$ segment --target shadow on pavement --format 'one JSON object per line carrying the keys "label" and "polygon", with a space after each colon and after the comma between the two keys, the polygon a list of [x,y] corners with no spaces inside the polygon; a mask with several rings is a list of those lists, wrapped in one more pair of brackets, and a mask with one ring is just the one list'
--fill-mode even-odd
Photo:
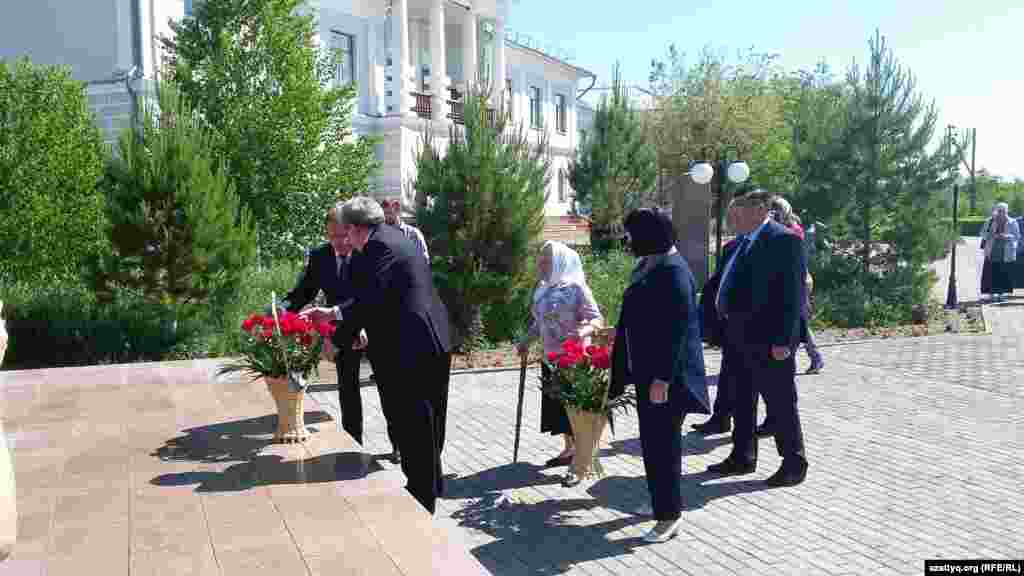
{"label": "shadow on pavement", "polygon": [[[306,459],[286,460],[284,456],[260,453],[263,449],[272,444],[272,435],[277,422],[275,414],[262,417],[214,424],[185,430],[187,434],[168,440],[150,455],[165,461],[191,462],[209,464],[234,463],[219,471],[205,471],[163,474],[151,479],[151,484],[158,486],[181,486],[197,484],[196,492],[226,492],[247,490],[258,486],[331,482],[359,479],[383,469],[371,455],[355,452],[332,453]],[[305,420],[308,425],[332,420],[325,412],[306,412]]]}

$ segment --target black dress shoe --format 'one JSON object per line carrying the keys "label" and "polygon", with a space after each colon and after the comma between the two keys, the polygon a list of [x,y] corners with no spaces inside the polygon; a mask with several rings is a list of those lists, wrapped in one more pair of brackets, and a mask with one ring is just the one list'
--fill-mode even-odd
{"label": "black dress shoe", "polygon": [[774,436],[774,432],[770,424],[766,422],[756,427],[756,434],[758,438],[765,438]]}
{"label": "black dress shoe", "polygon": [[741,475],[753,473],[756,469],[756,464],[742,464],[734,460],[730,457],[719,463],[708,466],[707,471],[712,473],[726,475]]}
{"label": "black dress shoe", "polygon": [[563,456],[555,457],[550,459],[545,462],[545,467],[554,467],[565,466],[569,465],[572,461],[573,456],[571,454],[567,456]]}
{"label": "black dress shoe", "polygon": [[691,427],[698,432],[704,435],[709,435],[720,434],[730,432],[731,428],[731,423],[728,418],[718,419],[712,417],[712,418],[702,423],[692,425]]}
{"label": "black dress shoe", "polygon": [[795,486],[803,482],[806,477],[808,466],[806,462],[795,464],[788,463],[784,461],[778,471],[764,481],[769,487],[786,487]]}

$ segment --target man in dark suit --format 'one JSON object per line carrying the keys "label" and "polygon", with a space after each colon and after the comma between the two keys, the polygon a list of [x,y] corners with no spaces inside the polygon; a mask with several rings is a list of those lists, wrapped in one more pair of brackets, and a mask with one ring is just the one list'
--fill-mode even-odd
{"label": "man in dark suit", "polygon": [[707,469],[712,472],[726,474],[743,474],[755,471],[757,458],[757,438],[755,434],[758,391],[763,395],[768,411],[772,414],[776,447],[784,462],[779,470],[765,481],[770,486],[793,486],[805,480],[808,465],[805,456],[801,425],[797,408],[795,350],[799,343],[801,305],[805,289],[806,261],[800,239],[769,218],[769,207],[772,195],[762,190],[757,190],[737,199],[737,232],[745,235],[723,272],[716,308],[726,324],[726,345],[730,347],[730,358],[735,358],[733,451],[726,460]]}
{"label": "man in dark suit", "polygon": [[350,341],[365,330],[365,342],[371,343],[376,355],[375,370],[377,381],[388,390],[388,401],[398,422],[397,435],[402,457],[402,467],[408,481],[406,489],[432,514],[437,496],[443,491],[441,457],[444,442],[451,359],[448,311],[438,296],[427,261],[413,244],[400,230],[385,224],[383,211],[376,201],[367,197],[356,197],[342,205],[342,223],[350,226],[349,237],[354,250],[359,253],[354,261],[353,278],[355,290],[353,305],[343,309],[343,339]]}
{"label": "man in dark suit", "polygon": [[[741,234],[723,247],[722,260],[717,263],[715,272],[705,283],[701,296],[701,308],[704,340],[712,346],[719,346],[722,350],[722,354],[712,415],[706,422],[691,425],[693,429],[704,435],[722,434],[731,431],[733,398],[731,365],[737,361],[729,358],[730,348],[725,345],[725,324],[719,315],[715,306],[722,274],[734,251],[742,239]],[[736,210],[734,202],[729,205],[728,220],[732,229],[736,228]]]}
{"label": "man in dark suit", "polygon": [[[299,312],[315,298],[319,292],[323,291],[328,307],[336,308],[354,297],[351,279],[351,264],[352,248],[346,231],[340,222],[339,208],[335,206],[328,211],[326,219],[326,235],[328,242],[308,252],[305,265],[296,285],[285,297],[282,306],[290,311]],[[363,415],[359,379],[359,373],[363,352],[352,348],[352,341],[341,342],[337,331],[333,340],[336,350],[335,359],[339,389],[342,426],[356,441],[363,444]],[[388,421],[388,435],[393,446],[397,448],[392,423]]]}

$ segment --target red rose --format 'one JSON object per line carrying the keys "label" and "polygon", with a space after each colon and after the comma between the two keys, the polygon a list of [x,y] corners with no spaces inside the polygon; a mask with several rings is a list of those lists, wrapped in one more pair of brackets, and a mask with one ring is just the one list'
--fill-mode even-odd
{"label": "red rose", "polygon": [[316,330],[321,336],[325,338],[330,337],[334,334],[336,330],[335,326],[327,322],[323,322],[316,325]]}
{"label": "red rose", "polygon": [[273,329],[275,324],[274,318],[271,316],[265,316],[261,318],[260,323],[264,329]]}
{"label": "red rose", "polygon": [[567,355],[563,355],[557,359],[557,363],[559,368],[567,369],[568,368],[575,364],[571,356]]}
{"label": "red rose", "polygon": [[250,317],[245,319],[242,324],[242,329],[247,332],[251,331],[254,326],[256,321],[254,317]]}
{"label": "red rose", "polygon": [[549,352],[547,355],[548,360],[551,362],[555,362],[559,359],[559,354],[556,352]]}
{"label": "red rose", "polygon": [[312,334],[308,333],[303,333],[298,336],[299,342],[304,346],[309,347],[313,342],[313,338]]}
{"label": "red rose", "polygon": [[576,352],[582,350],[582,345],[580,340],[573,338],[568,338],[563,342],[562,347],[565,352],[570,353]]}
{"label": "red rose", "polygon": [[262,331],[262,335],[264,339],[268,340],[271,339],[274,333],[272,328],[263,327]]}
{"label": "red rose", "polygon": [[599,347],[594,345],[590,345],[586,347],[585,352],[588,356],[594,356],[595,354],[599,349]]}
{"label": "red rose", "polygon": [[610,359],[609,355],[605,352],[599,352],[592,357],[592,363],[595,368],[602,369],[608,369],[610,366]]}

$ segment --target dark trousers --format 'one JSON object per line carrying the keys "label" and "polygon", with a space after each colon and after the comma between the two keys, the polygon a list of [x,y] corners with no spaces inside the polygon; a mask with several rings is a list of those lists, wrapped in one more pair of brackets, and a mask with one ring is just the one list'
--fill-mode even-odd
{"label": "dark trousers", "polygon": [[788,358],[782,361],[774,360],[767,345],[747,346],[740,345],[733,350],[737,359],[734,383],[734,426],[732,435],[733,447],[731,458],[739,463],[756,465],[758,448],[756,433],[758,392],[764,398],[767,411],[770,415],[777,451],[787,464],[805,460],[803,437],[797,405],[795,378],[796,366],[794,349]]}
{"label": "dark trousers", "polygon": [[[637,386],[637,401],[639,428],[643,461],[654,515],[657,521],[676,520],[681,516],[682,504],[681,482],[682,466],[682,444],[681,431],[684,415],[671,408],[671,403],[656,405],[649,402],[649,389],[645,386]],[[672,390],[670,395],[677,392]]]}
{"label": "dark trousers", "polygon": [[711,419],[718,421],[727,421],[732,416],[733,410],[734,383],[733,385],[734,372],[733,365],[736,361],[730,348],[723,343],[720,370],[717,382],[717,387]]}
{"label": "dark trousers", "polygon": [[[541,414],[540,429],[541,433],[548,432],[552,435],[566,434],[573,436],[571,424],[564,406],[561,401],[550,396],[542,391],[541,398]],[[542,387],[549,388],[554,385],[552,370],[545,364],[541,364],[541,373]]]}
{"label": "dark trousers", "polygon": [[379,374],[378,363],[371,351],[367,354],[374,376],[374,382],[377,388],[381,406],[381,410],[385,418],[387,435],[392,446],[393,450],[400,450],[395,423],[398,416],[392,407],[393,403],[390,398],[389,390],[387,379],[380,379]]}
{"label": "dark trousers", "polygon": [[406,490],[429,512],[434,513],[436,499],[443,490],[443,475],[441,459],[445,437],[447,404],[451,362],[451,355],[446,353],[439,356],[426,356],[416,365],[394,370],[387,368],[376,372],[378,383],[383,382],[389,390],[389,403],[394,414],[399,416],[398,445],[402,455],[401,465],[407,480]]}
{"label": "dark trousers", "polygon": [[341,421],[343,429],[361,445],[363,441],[363,413],[359,378],[360,364],[363,354],[361,350],[352,350],[350,346],[341,350],[336,354],[335,359],[339,389],[339,401],[341,412]]}

